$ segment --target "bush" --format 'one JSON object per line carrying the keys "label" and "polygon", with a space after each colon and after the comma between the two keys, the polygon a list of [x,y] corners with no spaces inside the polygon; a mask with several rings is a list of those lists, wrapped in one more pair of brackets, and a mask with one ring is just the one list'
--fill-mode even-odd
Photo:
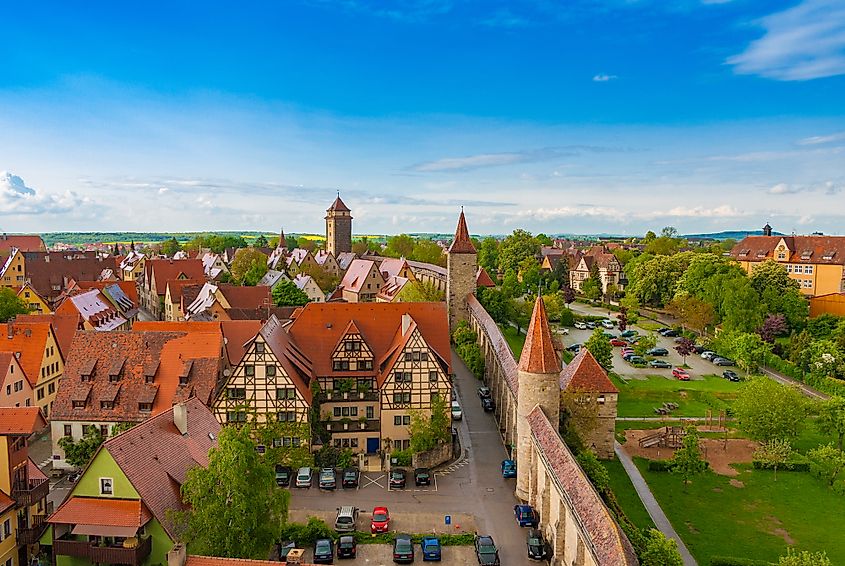
{"label": "bush", "polygon": [[772,566],[772,563],[766,561],[751,559],[734,557],[720,556],[712,556],[710,562],[710,566]]}
{"label": "bush", "polygon": [[[785,471],[808,472],[810,471],[810,461],[804,456],[798,453],[793,453],[787,461],[779,465],[778,466],[778,470]],[[752,465],[754,469],[763,470],[771,470],[775,467],[769,462],[764,462],[757,460],[753,460]]]}
{"label": "bush", "polygon": [[407,450],[395,450],[389,454],[391,459],[397,459],[396,466],[405,467],[412,465],[412,453],[409,449]]}
{"label": "bush", "polygon": [[568,327],[574,326],[575,319],[575,315],[571,309],[567,308],[563,308],[561,311],[560,322],[561,326]]}
{"label": "bush", "polygon": [[452,334],[452,338],[455,344],[459,346],[467,344],[475,343],[477,339],[477,336],[466,321],[461,321]]}
{"label": "bush", "polygon": [[484,370],[485,366],[483,357],[479,345],[474,342],[461,344],[456,347],[456,351],[471,372],[477,379],[482,379],[484,375]]}
{"label": "bush", "polygon": [[647,466],[649,471],[658,472],[667,472],[672,470],[675,464],[670,460],[649,460]]}
{"label": "bush", "polygon": [[[368,532],[355,531],[353,535],[358,544],[392,544],[394,540],[394,533],[384,533],[373,535]],[[469,546],[474,544],[475,535],[471,533],[463,533],[461,534],[453,534],[433,535],[437,537],[442,546]],[[425,536],[433,536],[429,534],[412,534],[411,539],[413,544],[420,544]]]}
{"label": "bush", "polygon": [[285,524],[282,528],[279,540],[284,541],[290,540],[301,546],[308,545],[313,545],[316,540],[320,538],[326,538],[335,539],[339,536],[329,525],[320,519],[315,517],[309,517],[307,524],[291,523]]}

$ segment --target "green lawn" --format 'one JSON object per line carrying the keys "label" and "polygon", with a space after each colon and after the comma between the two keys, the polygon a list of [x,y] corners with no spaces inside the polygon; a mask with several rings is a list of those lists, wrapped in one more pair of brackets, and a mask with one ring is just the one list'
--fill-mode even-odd
{"label": "green lawn", "polygon": [[518,360],[522,351],[526,337],[524,334],[517,334],[516,328],[509,325],[505,326],[500,325],[501,330],[513,353],[514,357]]}
{"label": "green lawn", "polygon": [[621,463],[618,459],[607,461],[602,461],[609,474],[611,487],[621,508],[634,525],[641,529],[649,529],[654,527],[654,523],[642,503]]}
{"label": "green lawn", "polygon": [[653,410],[667,402],[675,402],[680,406],[671,413],[672,417],[705,417],[707,409],[713,409],[714,416],[718,416],[719,410],[726,409],[735,398],[741,383],[733,383],[716,376],[703,376],[704,380],[694,380],[685,382],[654,375],[644,380],[634,380],[625,381],[612,376],[615,385],[619,388],[618,417],[653,417],[657,415]]}
{"label": "green lawn", "polygon": [[[773,561],[786,552],[787,538],[801,550],[825,550],[833,564],[845,564],[845,546],[841,529],[845,521],[845,497],[834,494],[821,482],[806,473],[780,471],[775,482],[771,471],[752,470],[748,465],[736,466],[742,472],[733,479],[709,471],[695,478],[685,492],[678,476],[668,472],[648,472],[645,460],[637,458],[636,463],[671,522],[700,564],[708,564],[712,555],[726,555]],[[731,479],[742,481],[743,487],[731,485]]]}
{"label": "green lawn", "polygon": [[651,332],[655,332],[661,328],[664,328],[666,325],[656,322],[644,319],[641,318],[637,323],[637,326],[646,331]]}

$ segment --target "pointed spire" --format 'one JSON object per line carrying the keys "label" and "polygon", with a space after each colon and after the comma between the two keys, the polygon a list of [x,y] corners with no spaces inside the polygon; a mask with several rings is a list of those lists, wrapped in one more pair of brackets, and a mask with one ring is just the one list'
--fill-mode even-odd
{"label": "pointed spire", "polygon": [[283,248],[287,247],[285,234],[283,228],[280,231],[279,243],[278,241],[277,247]]}
{"label": "pointed spire", "polygon": [[557,373],[561,371],[560,361],[555,350],[544,302],[541,295],[536,300],[519,363],[518,370],[529,373],[546,374]]}
{"label": "pointed spire", "polygon": [[469,234],[463,209],[462,206],[454,239],[448,251],[450,253],[477,253],[475,248],[470,238]]}
{"label": "pointed spire", "polygon": [[350,210],[341,199],[339,195],[339,191],[337,191],[337,197],[330,207],[326,212],[337,211],[350,212]]}

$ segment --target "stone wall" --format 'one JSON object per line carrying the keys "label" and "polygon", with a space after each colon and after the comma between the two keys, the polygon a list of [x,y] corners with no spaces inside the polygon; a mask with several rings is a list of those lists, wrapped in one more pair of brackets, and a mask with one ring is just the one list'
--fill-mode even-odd
{"label": "stone wall", "polygon": [[415,453],[412,456],[412,467],[417,468],[423,467],[426,468],[433,468],[449,461],[452,457],[452,443],[448,443],[439,445],[433,449],[425,452]]}

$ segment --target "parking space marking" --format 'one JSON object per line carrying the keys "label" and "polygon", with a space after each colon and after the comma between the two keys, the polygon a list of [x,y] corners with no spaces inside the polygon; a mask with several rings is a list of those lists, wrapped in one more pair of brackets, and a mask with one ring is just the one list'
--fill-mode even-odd
{"label": "parking space marking", "polygon": [[361,487],[365,488],[373,484],[385,490],[385,486],[378,482],[386,477],[385,473],[375,478],[372,478],[366,475],[362,475],[361,478],[368,482]]}

